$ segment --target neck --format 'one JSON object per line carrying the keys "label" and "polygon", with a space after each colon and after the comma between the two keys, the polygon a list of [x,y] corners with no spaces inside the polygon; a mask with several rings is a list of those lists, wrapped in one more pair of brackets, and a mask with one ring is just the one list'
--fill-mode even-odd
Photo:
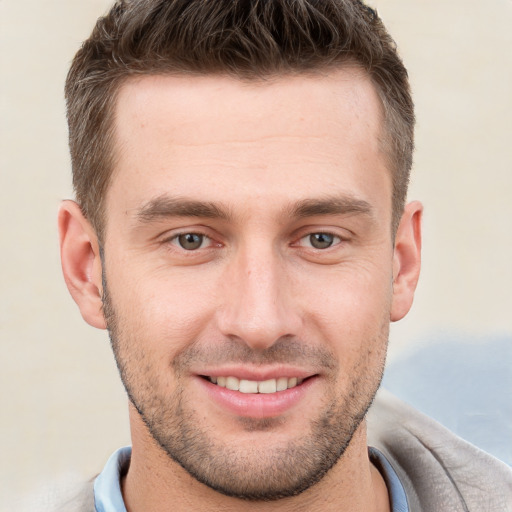
{"label": "neck", "polygon": [[366,422],[361,424],[344,454],[332,469],[316,484],[297,496],[268,502],[261,501],[251,502],[224,495],[197,481],[167,455],[153,439],[137,413],[131,410],[130,415],[132,431],[132,457],[128,473],[122,482],[123,497],[128,512],[162,512],[171,509],[177,512],[193,510],[201,510],[212,512],[292,511],[297,512],[315,510],[329,511],[349,510],[353,512],[389,512],[389,498],[386,486],[382,477],[378,471],[369,461],[366,442]]}

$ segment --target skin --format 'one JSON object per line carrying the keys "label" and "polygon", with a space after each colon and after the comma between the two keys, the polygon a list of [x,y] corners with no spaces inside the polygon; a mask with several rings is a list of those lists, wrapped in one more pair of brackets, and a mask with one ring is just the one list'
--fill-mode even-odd
{"label": "skin", "polygon": [[[172,510],[389,510],[389,497],[381,476],[368,460],[364,414],[379,385],[386,354],[389,322],[401,319],[410,309],[419,273],[421,204],[407,204],[395,237],[392,232],[391,178],[381,146],[382,110],[375,89],[362,71],[347,67],[332,73],[246,83],[222,76],[192,77],[148,76],[125,82],[118,97],[116,133],[117,164],[108,193],[103,265],[95,232],[73,201],[64,202],[59,215],[62,262],[66,282],[86,321],[97,328],[109,327],[116,357],[129,396],[133,449],[131,467],[122,485],[128,512]],[[232,412],[213,400],[201,375],[231,375],[236,372],[254,375],[299,373],[310,378],[298,400],[277,414]],[[193,251],[181,248],[178,236],[188,233],[204,235],[201,246]],[[313,233],[330,233],[333,245],[321,249],[311,246]],[[175,440],[185,436],[187,446],[199,438],[192,451],[200,455],[196,462]],[[257,493],[274,491],[273,501],[254,501]],[[304,454],[323,449],[318,461],[304,462]],[[225,494],[242,494],[249,487],[253,502]],[[294,486],[297,495],[279,498]],[[335,449],[337,453],[325,468],[325,460]],[[322,431],[333,446],[320,441]],[[101,300],[106,294],[105,315]],[[348,445],[341,455],[340,443]]]}

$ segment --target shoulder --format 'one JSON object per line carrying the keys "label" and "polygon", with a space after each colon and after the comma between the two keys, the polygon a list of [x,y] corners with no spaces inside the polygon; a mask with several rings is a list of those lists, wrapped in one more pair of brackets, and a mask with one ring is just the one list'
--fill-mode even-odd
{"label": "shoulder", "polygon": [[53,483],[51,486],[46,486],[16,505],[16,510],[26,512],[37,510],[39,512],[95,512],[94,497],[94,478],[88,481],[82,482],[64,480]]}
{"label": "shoulder", "polygon": [[489,512],[512,512],[512,469],[505,464],[458,437],[435,421],[412,408],[386,391],[380,390],[368,416],[368,434],[369,444],[379,449],[388,459],[397,473],[405,488],[412,512],[432,512],[442,510],[444,512],[474,510]]}

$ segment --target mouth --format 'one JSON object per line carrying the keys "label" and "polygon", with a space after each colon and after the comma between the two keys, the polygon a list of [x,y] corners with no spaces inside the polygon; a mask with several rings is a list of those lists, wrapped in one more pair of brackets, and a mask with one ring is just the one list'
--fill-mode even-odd
{"label": "mouth", "polygon": [[209,375],[209,372],[195,374],[203,384],[202,388],[210,399],[223,410],[233,414],[237,417],[256,418],[268,418],[280,416],[289,412],[316,389],[316,384],[320,377],[320,374],[313,374],[302,370],[294,371],[288,368],[281,372],[279,370],[255,371],[240,368],[236,370],[225,369]]}
{"label": "mouth", "polygon": [[280,392],[300,386],[306,379],[295,377],[281,377],[259,381],[253,380],[242,379],[232,376],[203,376],[203,378],[220,387],[233,391],[238,391],[245,394],[271,394]]}

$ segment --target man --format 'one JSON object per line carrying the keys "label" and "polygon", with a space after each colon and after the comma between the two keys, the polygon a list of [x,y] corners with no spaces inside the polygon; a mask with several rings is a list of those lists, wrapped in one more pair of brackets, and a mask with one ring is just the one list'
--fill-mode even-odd
{"label": "man", "polygon": [[405,202],[413,148],[414,115],[406,71],[376,12],[354,0],[181,1],[177,0],[119,1],[99,23],[74,59],[66,86],[74,183],[77,202],[64,201],[59,216],[63,272],[69,289],[87,323],[109,332],[116,361],[130,401],[131,446],[115,453],[95,481],[87,485],[66,510],[128,511],[195,510],[296,510],[405,511],[512,510],[512,475],[506,467],[385,394],[377,399],[369,414],[384,368],[390,321],[400,320],[409,310],[420,271],[421,204]]}

